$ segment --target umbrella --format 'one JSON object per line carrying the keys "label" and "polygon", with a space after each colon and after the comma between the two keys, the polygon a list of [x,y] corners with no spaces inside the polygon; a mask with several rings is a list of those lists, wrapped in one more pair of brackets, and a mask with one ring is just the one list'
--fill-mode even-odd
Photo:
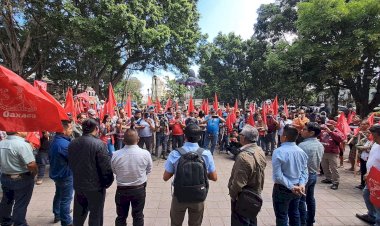
{"label": "umbrella", "polygon": [[19,132],[50,131],[61,132],[63,129],[56,105],[48,100],[41,92],[19,76],[10,70],[0,65],[0,130],[12,132]]}

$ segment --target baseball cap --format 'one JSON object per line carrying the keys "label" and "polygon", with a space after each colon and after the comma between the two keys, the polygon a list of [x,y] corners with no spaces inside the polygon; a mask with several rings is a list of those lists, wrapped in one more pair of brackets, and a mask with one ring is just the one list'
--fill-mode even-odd
{"label": "baseball cap", "polygon": [[89,114],[93,116],[97,115],[96,114],[96,111],[94,109],[90,109],[86,112]]}

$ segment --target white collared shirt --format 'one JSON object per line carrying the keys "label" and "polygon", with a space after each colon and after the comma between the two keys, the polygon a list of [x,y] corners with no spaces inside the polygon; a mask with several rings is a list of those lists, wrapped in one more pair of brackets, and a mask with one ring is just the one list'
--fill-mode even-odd
{"label": "white collared shirt", "polygon": [[141,148],[137,145],[125,145],[123,148],[113,153],[111,164],[113,172],[116,176],[117,186],[137,186],[142,184],[147,181],[147,175],[151,172],[152,168],[152,159],[150,153],[146,150]]}

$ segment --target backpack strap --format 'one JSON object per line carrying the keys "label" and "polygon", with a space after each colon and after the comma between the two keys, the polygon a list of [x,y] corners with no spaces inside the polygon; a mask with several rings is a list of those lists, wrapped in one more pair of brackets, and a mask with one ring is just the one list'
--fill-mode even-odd
{"label": "backpack strap", "polygon": [[187,152],[181,147],[179,148],[177,148],[176,151],[180,153],[181,156],[186,154]]}
{"label": "backpack strap", "polygon": [[204,151],[204,149],[202,148],[198,148],[196,152],[196,153],[201,157]]}

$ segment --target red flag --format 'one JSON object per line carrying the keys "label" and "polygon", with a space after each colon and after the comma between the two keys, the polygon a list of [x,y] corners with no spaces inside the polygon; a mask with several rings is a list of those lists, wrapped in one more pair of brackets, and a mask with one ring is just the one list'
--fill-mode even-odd
{"label": "red flag", "polygon": [[287,118],[289,117],[289,113],[286,101],[284,99],[284,112]]}
{"label": "red flag", "polygon": [[170,108],[171,108],[172,104],[172,101],[170,97],[169,97],[168,101],[166,103],[165,110],[164,108],[165,112]]}
{"label": "red flag", "polygon": [[204,112],[206,112],[206,101],[203,99],[202,101],[201,110]]}
{"label": "red flag", "polygon": [[252,126],[255,126],[254,116],[253,118],[254,114],[251,112],[248,118],[248,119],[247,123]]}
{"label": "red flag", "polygon": [[10,70],[0,65],[0,131],[18,132],[51,131],[59,132],[63,131],[62,125],[57,108],[54,103],[50,102],[41,92],[19,76]]}
{"label": "red flag", "polygon": [[87,92],[85,92],[75,95],[76,97],[81,98],[87,101],[91,100],[90,99],[90,98]]}
{"label": "red flag", "polygon": [[375,113],[373,113],[367,118],[369,119],[367,119],[370,126],[373,126],[374,122],[374,119]]}
{"label": "red flag", "polygon": [[47,83],[42,81],[34,80],[34,87],[39,88],[40,87],[45,91],[47,91]]}
{"label": "red flag", "polygon": [[218,109],[217,112],[217,116],[218,114],[221,118],[223,113],[222,109]]}
{"label": "red flag", "polygon": [[128,117],[132,117],[132,107],[131,98],[130,94],[128,94],[127,101],[125,107],[125,111]]}
{"label": "red flag", "polygon": [[278,99],[277,94],[274,100],[272,105],[273,109],[273,113],[275,117],[276,116],[278,115]]}
{"label": "red flag", "polygon": [[352,123],[354,116],[355,118],[356,112],[352,111],[348,114],[347,121],[347,123],[350,124]]}
{"label": "red flag", "polygon": [[233,130],[233,123],[231,118],[232,114],[228,114],[226,121],[226,125],[227,127],[228,133],[231,133]]}
{"label": "red flag", "polygon": [[111,83],[109,83],[108,95],[107,106],[107,114],[110,115],[111,119],[115,114],[115,108],[117,105],[116,99],[114,93],[113,88]]}
{"label": "red flag", "polygon": [[219,107],[218,104],[218,98],[216,93],[215,92],[213,107],[215,111],[217,111]]}
{"label": "red flag", "polygon": [[347,122],[347,120],[345,116],[344,112],[341,112],[341,113],[337,121],[337,126],[336,124],[337,129],[341,131],[344,134],[345,138],[346,139],[347,139],[347,135],[351,132],[351,130]]}
{"label": "red flag", "polygon": [[206,109],[205,114],[208,115],[209,113],[209,102],[207,98],[206,101]]}
{"label": "red flag", "polygon": [[234,109],[234,113],[239,110],[238,107],[238,101],[239,100],[235,99]]}
{"label": "red flag", "polygon": [[43,89],[41,88],[43,87],[38,87],[40,92],[51,102],[55,105],[58,111],[60,119],[63,120],[69,120],[69,118],[65,111],[65,110],[62,106],[53,96]]}
{"label": "red flag", "polygon": [[254,115],[255,110],[254,112],[254,107],[252,103],[250,103],[249,108],[249,109],[252,115],[253,113]]}
{"label": "red flag", "polygon": [[84,110],[83,102],[80,98],[79,101],[79,108],[81,113],[85,111]]}
{"label": "red flag", "polygon": [[158,113],[158,111],[162,108],[161,105],[160,101],[159,101],[158,97],[156,97],[155,110],[156,113]]}
{"label": "red flag", "polygon": [[76,114],[75,103],[73,97],[73,92],[71,88],[69,87],[66,94],[66,99],[65,106],[64,108],[67,114],[71,114],[73,120],[77,119],[76,118]]}
{"label": "red flag", "polygon": [[188,113],[194,112],[194,105],[193,100],[191,95],[190,98],[188,108]]}
{"label": "red flag", "polygon": [[148,95],[147,106],[151,106],[152,104],[152,100],[150,96],[149,97],[149,93]]}
{"label": "red flag", "polygon": [[[35,149],[39,149],[41,145],[40,138],[40,133],[38,132],[28,132],[26,137],[25,140],[29,142]],[[38,87],[41,88],[43,87]]]}
{"label": "red flag", "polygon": [[266,118],[267,112],[267,104],[264,102],[263,101],[262,108],[262,118],[264,123],[267,124],[267,116]]}

